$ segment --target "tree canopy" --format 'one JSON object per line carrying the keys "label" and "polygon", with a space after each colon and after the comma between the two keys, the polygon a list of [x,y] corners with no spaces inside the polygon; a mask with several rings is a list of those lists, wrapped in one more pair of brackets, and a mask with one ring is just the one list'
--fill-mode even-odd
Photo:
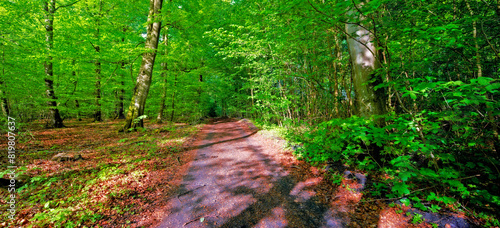
{"label": "tree canopy", "polygon": [[[123,131],[140,129],[144,118],[159,121],[195,123],[207,117],[232,117],[251,118],[267,126],[277,126],[288,129],[288,140],[302,146],[295,152],[298,157],[318,165],[337,162],[370,172],[384,172],[392,177],[381,181],[373,192],[383,197],[394,198],[407,196],[421,208],[425,208],[423,201],[434,202],[430,210],[437,210],[447,205],[465,205],[488,213],[475,215],[490,221],[487,214],[497,214],[500,207],[500,139],[498,133],[500,114],[500,4],[498,0],[435,1],[403,0],[398,1],[380,0],[271,0],[254,1],[240,0],[155,0],[164,5],[152,14],[147,1],[75,0],[8,0],[0,2],[0,97],[4,121],[10,116],[24,122],[43,120],[48,128],[62,128],[66,119],[93,118],[95,122],[128,117]],[[147,90],[142,91],[141,78],[145,75],[143,55],[152,58]],[[158,26],[157,45],[150,45],[152,25]],[[140,93],[146,93],[142,100],[133,102]],[[133,108],[143,109],[134,114]]]}

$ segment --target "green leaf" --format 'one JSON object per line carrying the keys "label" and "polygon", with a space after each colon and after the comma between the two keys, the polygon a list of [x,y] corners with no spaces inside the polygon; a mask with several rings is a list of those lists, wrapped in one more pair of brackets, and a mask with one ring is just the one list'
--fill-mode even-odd
{"label": "green leaf", "polygon": [[427,177],[433,178],[437,177],[437,175],[433,170],[426,168],[421,168],[420,170],[420,174],[424,175],[425,176],[429,176]]}
{"label": "green leaf", "polygon": [[478,83],[483,86],[488,85],[489,85],[491,80],[493,80],[492,78],[484,77],[478,77],[477,80]]}
{"label": "green leaf", "polygon": [[406,181],[413,176],[416,176],[416,174],[412,172],[402,172],[400,173],[399,174],[399,178],[404,181]]}
{"label": "green leaf", "polygon": [[410,192],[408,188],[409,186],[403,182],[404,183],[395,183],[393,187],[392,188],[392,192],[396,192],[400,196],[409,194]]}
{"label": "green leaf", "polygon": [[434,213],[436,213],[442,208],[437,205],[433,205],[435,204],[431,205],[430,210]]}
{"label": "green leaf", "polygon": [[490,92],[496,92],[495,90],[500,88],[500,83],[494,83],[492,84],[491,84],[485,87],[486,90]]}
{"label": "green leaf", "polygon": [[409,206],[410,204],[410,200],[408,198],[404,198],[400,200],[405,206]]}
{"label": "green leaf", "polygon": [[435,193],[434,192],[430,192],[426,199],[428,201],[436,200],[437,198]]}
{"label": "green leaf", "polygon": [[415,93],[413,91],[411,94],[410,92],[410,97],[414,100],[416,100],[417,97]]}

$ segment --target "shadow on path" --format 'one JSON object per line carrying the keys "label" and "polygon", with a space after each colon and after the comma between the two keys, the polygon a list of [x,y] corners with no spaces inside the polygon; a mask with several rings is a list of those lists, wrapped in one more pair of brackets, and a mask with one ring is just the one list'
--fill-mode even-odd
{"label": "shadow on path", "polygon": [[296,180],[273,159],[273,152],[252,137],[256,132],[246,135],[240,125],[234,122],[226,122],[213,125],[207,125],[205,130],[207,134],[201,145],[192,148],[199,150],[194,160],[178,191],[177,196],[170,199],[167,214],[160,227],[169,227],[173,228],[186,227],[332,227],[344,227],[346,224],[334,215],[333,211],[326,205],[319,203],[314,192],[304,190],[306,184]]}
{"label": "shadow on path", "polygon": [[184,149],[188,151],[191,150],[199,149],[211,146],[218,144],[229,142],[242,139],[247,138],[257,133],[259,131],[255,131],[247,135],[231,139],[229,139],[221,141],[211,143],[207,143],[203,145],[196,146],[192,146]]}

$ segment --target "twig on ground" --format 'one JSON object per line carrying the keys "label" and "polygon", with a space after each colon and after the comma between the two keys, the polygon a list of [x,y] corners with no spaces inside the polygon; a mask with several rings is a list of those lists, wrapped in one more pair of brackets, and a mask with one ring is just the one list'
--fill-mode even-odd
{"label": "twig on ground", "polygon": [[198,217],[183,224],[183,226],[187,226],[186,225],[195,221],[197,221],[201,219],[202,218],[211,217],[215,218],[218,216],[201,216],[199,217]]}

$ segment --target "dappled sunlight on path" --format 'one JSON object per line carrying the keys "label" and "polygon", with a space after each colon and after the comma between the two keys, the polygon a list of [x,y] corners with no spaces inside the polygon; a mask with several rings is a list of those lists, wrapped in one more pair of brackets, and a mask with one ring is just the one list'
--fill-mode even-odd
{"label": "dappled sunlight on path", "polygon": [[205,126],[202,132],[201,138],[193,148],[198,150],[195,158],[176,195],[170,199],[165,218],[160,227],[306,227],[343,227],[347,223],[335,217],[333,212],[326,205],[319,203],[315,192],[306,190],[308,186],[316,184],[322,180],[313,178],[300,182],[291,176],[276,160],[267,147],[253,137],[254,132],[248,131],[243,124],[235,122],[223,122]]}

